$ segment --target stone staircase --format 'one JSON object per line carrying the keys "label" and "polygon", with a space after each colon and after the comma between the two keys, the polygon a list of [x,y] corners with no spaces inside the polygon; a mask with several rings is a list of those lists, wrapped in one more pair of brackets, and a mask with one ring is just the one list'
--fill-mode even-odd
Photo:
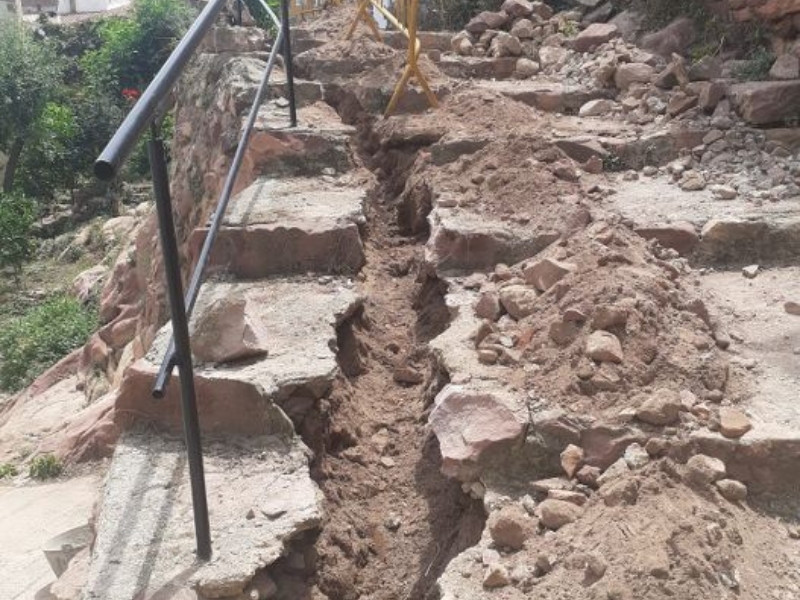
{"label": "stone staircase", "polygon": [[[180,385],[174,375],[163,400],[153,400],[149,395],[170,334],[169,324],[160,331],[147,356],[128,368],[115,408],[123,432],[111,463],[96,521],[96,535],[85,598],[103,600],[186,598],[272,598],[276,587],[263,570],[291,552],[292,543],[320,526],[323,515],[320,491],[309,475],[310,452],[297,433],[339,374],[337,331],[363,304],[350,279],[365,263],[361,232],[364,222],[365,191],[347,176],[351,163],[348,146],[354,128],[343,125],[333,110],[317,101],[321,96],[320,85],[299,81],[299,128],[289,128],[285,100],[279,95],[263,107],[241,179],[256,180],[231,201],[191,322],[198,409],[203,437],[213,555],[208,563],[196,561],[191,498],[185,449],[181,439]],[[202,226],[193,232],[189,245],[197,251],[208,231]],[[279,72],[272,83],[273,93],[285,92],[285,81]]]}

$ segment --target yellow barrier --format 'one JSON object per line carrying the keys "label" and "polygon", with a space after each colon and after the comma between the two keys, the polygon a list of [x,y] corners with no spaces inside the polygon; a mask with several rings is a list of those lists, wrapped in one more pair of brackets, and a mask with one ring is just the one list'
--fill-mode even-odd
{"label": "yellow barrier", "polygon": [[346,39],[351,39],[360,21],[364,22],[378,41],[382,41],[379,27],[369,9],[371,5],[409,40],[408,54],[405,68],[396,86],[384,116],[389,116],[394,110],[411,77],[414,76],[422,88],[431,107],[438,107],[438,102],[418,64],[418,60],[421,49],[421,45],[417,37],[417,21],[419,0],[395,0],[393,4],[398,12],[397,16],[377,0],[360,0],[357,13],[347,32]]}

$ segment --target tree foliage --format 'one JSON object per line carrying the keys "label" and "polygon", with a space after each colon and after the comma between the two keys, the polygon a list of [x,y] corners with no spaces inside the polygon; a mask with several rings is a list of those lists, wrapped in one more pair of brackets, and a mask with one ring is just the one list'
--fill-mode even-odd
{"label": "tree foliage", "polygon": [[193,13],[187,4],[178,0],[136,0],[132,17],[114,17],[107,20],[98,31],[102,45],[96,50],[87,53],[82,60],[82,65],[91,80],[104,86],[112,93],[121,94],[123,89],[143,89],[153,78],[191,22]]}
{"label": "tree foliage", "polygon": [[30,383],[33,379],[74,349],[84,344],[96,325],[97,320],[95,314],[80,303],[77,299],[66,296],[55,296],[25,315],[14,320],[0,332],[0,390],[15,391]]}
{"label": "tree foliage", "polygon": [[0,269],[12,269],[17,277],[21,271],[23,264],[28,260],[34,248],[31,231],[36,215],[34,202],[20,195],[0,194]]}
{"label": "tree foliage", "polygon": [[7,152],[9,158],[2,189],[8,193],[12,187],[15,171],[26,142],[47,104],[52,98],[60,81],[61,63],[48,44],[35,39],[28,29],[20,26],[15,22],[0,22],[0,148]]}

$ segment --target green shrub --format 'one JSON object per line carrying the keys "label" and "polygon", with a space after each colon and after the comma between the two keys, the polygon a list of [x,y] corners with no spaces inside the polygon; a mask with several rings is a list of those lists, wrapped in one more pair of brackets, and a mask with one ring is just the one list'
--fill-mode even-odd
{"label": "green shrub", "polygon": [[55,296],[39,306],[32,309],[23,316],[10,321],[0,333],[0,389],[8,391],[16,391],[28,384],[36,377],[70,352],[84,343],[96,326],[96,317],[93,310],[85,308],[78,300],[67,296]]}
{"label": "green shrub", "polygon": [[77,174],[75,169],[76,155],[87,151],[76,144],[79,129],[73,110],[68,106],[54,102],[49,102],[45,106],[40,116],[31,131],[31,141],[28,143],[16,175],[16,182],[25,195],[41,199],[51,199],[58,190],[71,190],[75,188]]}
{"label": "green shrub", "polygon": [[13,464],[9,463],[0,464],[0,480],[2,479],[14,477],[18,474],[18,470]]}
{"label": "green shrub", "polygon": [[43,455],[33,459],[29,467],[29,473],[30,477],[41,480],[57,477],[63,470],[63,464],[59,459],[52,455]]}
{"label": "green shrub", "polygon": [[81,67],[91,80],[118,95],[125,89],[143,91],[158,71],[192,21],[192,9],[182,0],[135,0],[132,17],[113,17],[105,21],[98,31],[102,44],[98,49],[86,53],[81,60]]}
{"label": "green shrub", "polygon": [[775,60],[775,56],[767,47],[757,47],[748,53],[743,63],[733,69],[732,75],[736,78],[742,81],[760,81],[768,79],[771,68]]}
{"label": "green shrub", "polygon": [[30,258],[34,248],[31,231],[36,215],[34,203],[23,196],[16,194],[0,194],[0,270],[10,268],[14,271],[15,277],[19,277],[24,263]]}

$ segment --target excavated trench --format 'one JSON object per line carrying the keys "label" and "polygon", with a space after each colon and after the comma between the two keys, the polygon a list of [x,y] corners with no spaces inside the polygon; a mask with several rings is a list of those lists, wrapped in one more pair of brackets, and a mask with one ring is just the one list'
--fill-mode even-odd
{"label": "excavated trench", "polygon": [[478,542],[486,521],[482,504],[463,493],[460,484],[441,475],[438,443],[425,424],[434,395],[449,381],[426,346],[428,341],[446,329],[450,318],[444,303],[445,283],[426,274],[423,262],[424,236],[407,236],[398,224],[394,201],[406,170],[398,167],[409,164],[417,148],[386,158],[379,164],[373,160],[374,141],[369,122],[361,122],[354,158],[359,166],[371,170],[374,178],[367,204],[367,223],[362,232],[367,263],[357,277],[357,290],[364,298],[364,307],[338,329],[340,375],[319,407],[298,424],[298,430],[314,454],[312,474],[323,492],[326,517],[321,530],[296,541],[288,557],[269,568],[270,576],[278,582],[279,598],[310,598],[395,600],[437,598],[436,581],[455,555]]}

